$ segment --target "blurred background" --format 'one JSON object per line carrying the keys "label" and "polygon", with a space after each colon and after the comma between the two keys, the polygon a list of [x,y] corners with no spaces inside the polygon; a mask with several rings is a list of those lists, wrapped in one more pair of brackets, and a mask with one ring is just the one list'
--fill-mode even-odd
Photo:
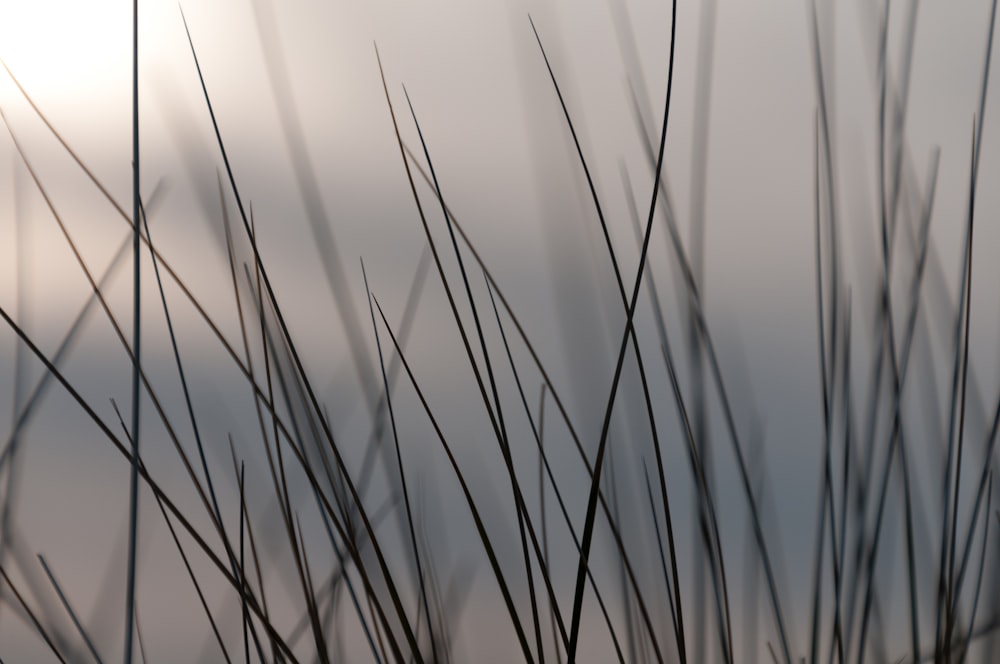
{"label": "blurred background", "polygon": [[[285,320],[349,468],[363,468],[381,376],[360,263],[391,326],[413,311],[406,355],[481,507],[522,611],[529,611],[509,482],[413,201],[378,70],[376,44],[403,141],[427,167],[403,88],[409,95],[444,197],[537,351],[591,460],[596,452],[625,317],[592,197],[528,15],[534,22],[581,142],[629,295],[640,263],[630,201],[645,224],[667,80],[672,6],[637,0],[364,2],[218,0],[181,5],[242,202],[252,211],[258,246]],[[879,133],[881,2],[679,1],[674,76],[664,166],[672,214],[695,271],[700,298],[758,494],[796,658],[807,654],[824,431],[816,271],[817,196],[826,234],[835,203],[839,273],[824,267],[826,310],[850,311],[850,377],[859,430],[882,383],[871,380],[879,339],[883,268],[879,189],[879,144],[904,158],[900,221],[892,267],[897,326],[905,319],[916,261],[916,234],[933,167],[937,163],[926,272],[903,411],[914,486],[926,642],[933,643],[941,484],[968,211],[971,139],[981,99],[991,3],[890,3],[886,47],[889,130]],[[131,339],[130,227],[39,117],[39,110],[118,204],[131,215],[131,2],[0,1],[0,104],[8,130],[0,141],[0,305],[51,358],[93,291],[55,216],[101,286],[126,338]],[[0,474],[6,532],[0,563],[72,653],[85,651],[36,557],[42,553],[106,659],[121,657],[125,584],[129,464],[61,387],[52,383],[17,436]],[[245,357],[222,217],[232,221],[236,258],[254,268],[177,3],[139,2],[141,184],[153,243],[241,357]],[[164,290],[220,506],[232,535],[239,524],[240,498],[229,445],[246,465],[246,496],[277,623],[290,631],[304,611],[246,378],[175,282],[164,280]],[[436,566],[453,596],[456,661],[509,661],[520,653],[453,471],[405,373],[392,397],[405,471]],[[664,218],[656,214],[647,261],[677,359],[682,392],[704,395],[703,436],[714,460],[714,491],[730,583],[735,650],[748,661],[764,660],[776,632],[755,562],[745,496],[718,394],[691,358],[689,301]],[[1000,112],[987,93],[981,133],[972,275],[966,500],[974,496],[998,389],[996,266]],[[137,609],[150,661],[220,661],[220,653],[152,494],[141,495]],[[700,556],[694,484],[658,334],[657,314],[644,289],[635,317],[664,457],[683,593],[693,616],[709,591],[697,574]],[[604,470],[621,492],[620,525],[641,579],[663,582],[642,472],[653,459],[638,373],[630,353],[612,421],[613,462]],[[111,399],[128,415],[131,363],[103,310],[91,308],[59,366],[110,429],[122,432]],[[510,372],[481,269],[461,246],[501,387],[513,458],[529,506],[547,498],[555,522],[551,488],[539,490],[537,449]],[[143,251],[143,366],[184,449],[196,452],[150,255]],[[891,660],[909,653],[900,480],[894,477],[883,545],[880,637]],[[211,521],[147,395],[143,403],[142,460],[197,529],[211,533]],[[14,432],[21,407],[46,370],[5,326],[0,333],[0,429]],[[551,400],[546,404],[545,449],[576,528],[582,527],[590,481]],[[387,431],[364,501],[370,511],[396,507],[379,528],[392,561],[407,570],[408,544],[398,519],[398,470]],[[6,661],[49,661],[51,654],[6,589],[0,609],[0,656]],[[183,535],[225,639],[241,647],[240,597]],[[317,583],[336,565],[316,503],[301,477],[291,487]],[[473,322],[446,225],[433,191],[414,169],[415,184],[466,326]],[[569,613],[578,556],[561,522],[553,527],[551,575]],[[616,548],[599,518],[592,565],[608,580],[610,613],[623,616],[632,602],[618,590]],[[527,402],[537,415],[542,379],[505,310],[500,311]],[[581,659],[597,662],[615,657],[593,601],[584,604]],[[817,194],[818,69],[823,76],[832,166]],[[349,662],[372,655],[349,616],[334,630]],[[667,643],[670,617],[666,592],[651,590],[646,598]],[[884,403],[875,416],[881,472],[893,414]],[[251,292],[237,261],[237,281],[252,322]],[[702,656],[722,661],[710,626]],[[254,363],[263,367],[260,331],[250,333]],[[905,119],[893,115],[898,95],[905,95]],[[392,342],[379,322],[387,363]],[[982,621],[996,608],[983,597]]]}

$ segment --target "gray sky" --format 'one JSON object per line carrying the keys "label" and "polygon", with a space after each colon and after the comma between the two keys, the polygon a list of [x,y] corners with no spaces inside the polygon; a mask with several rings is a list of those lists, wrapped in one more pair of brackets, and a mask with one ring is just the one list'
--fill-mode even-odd
{"label": "gray sky", "polygon": [[[669,3],[627,2],[634,36],[622,54],[609,0],[401,3],[286,0],[269,9],[285,60],[285,78],[337,244],[370,358],[374,352],[358,258],[363,256],[373,290],[396,325],[425,241],[409,191],[379,79],[373,42],[377,42],[404,141],[420,148],[401,85],[411,96],[444,193],[569,398],[589,451],[595,445],[624,317],[592,205],[526,15],[531,12],[562,87],[598,188],[630,291],[638,255],[618,169],[625,163],[643,216],[653,182],[629,103],[628,75],[641,65],[641,106],[657,132],[666,79]],[[703,297],[742,426],[761,420],[775,526],[788,564],[783,582],[791,602],[807,606],[821,431],[815,307],[813,135],[817,102],[806,5],[793,0],[719,1],[708,120]],[[222,0],[183,5],[242,196],[252,203],[264,259],[309,369],[346,440],[363,440],[365,425],[356,406],[358,386],[295,180],[250,0]],[[142,189],[164,188],[150,219],[154,240],[235,343],[240,337],[219,220],[218,154],[176,3],[156,0],[141,5]],[[126,2],[0,1],[0,55],[64,136],[121,203],[130,197],[130,16]],[[120,554],[127,469],[64,395],[53,393],[29,438],[19,519],[33,550],[50,553],[85,608],[95,607],[105,559]],[[922,192],[933,146],[942,150],[932,230],[942,282],[955,297],[962,248],[973,112],[977,111],[989,2],[920,4],[905,137]],[[872,2],[830,3],[820,9],[822,41],[831,91],[843,259],[858,339],[856,385],[865,390],[878,285],[876,7]],[[17,312],[44,349],[55,348],[90,289],[5,133],[0,157],[0,307]],[[508,495],[460,347],[437,275],[432,271],[413,331],[414,365],[487,500],[497,526],[515,533]],[[128,228],[79,172],[6,77],[0,80],[0,106],[90,265],[102,271]],[[229,472],[226,434],[254,440],[256,421],[240,377],[176,289],[167,292],[220,472]],[[699,2],[681,2],[666,168],[683,238],[690,240]],[[440,491],[442,554],[458,560],[468,553],[473,529],[413,393],[402,389],[398,408],[415,457],[412,468]],[[107,399],[128,403],[128,362],[101,316],[94,316],[66,370],[108,423],[116,421]],[[975,255],[972,354],[986,402],[996,393],[996,267],[987,253]],[[997,246],[999,108],[987,100],[977,200],[976,248]],[[144,261],[148,364],[174,417],[186,422],[148,255]],[[636,320],[666,436],[680,435],[645,293]],[[675,268],[658,218],[648,256],[678,344],[685,333]],[[722,514],[734,551],[741,551],[745,512],[727,442],[716,419]],[[149,639],[164,653],[179,647],[175,635],[199,634],[190,652],[200,653],[203,623],[150,602],[148,620],[168,626]],[[150,537],[149,585],[171,584],[183,574],[162,526]],[[478,626],[497,619],[482,558],[465,628],[503,640]],[[691,533],[685,458],[678,444],[667,453],[677,469],[678,532]],[[180,492],[186,487],[162,431],[150,423],[151,453]],[[424,185],[417,184],[451,278],[458,274],[435,200]],[[893,80],[900,76],[905,3],[895,3],[890,16],[889,59]],[[16,305],[16,210],[21,210],[26,310]],[[123,269],[107,291],[114,312],[128,322],[130,290]],[[934,356],[943,386],[946,340],[936,322],[918,350]],[[1,333],[0,375],[13,375],[14,336]],[[34,653],[38,640],[0,618],[0,631]],[[578,463],[565,432],[552,432],[560,463]],[[537,402],[539,380],[518,346],[530,401]],[[525,472],[532,473],[530,430],[518,421]],[[899,294],[912,269],[907,245],[900,239]],[[586,486],[567,469],[567,491],[582,502]],[[489,306],[480,273],[471,271],[479,307]],[[934,467],[937,449],[917,435],[927,455],[919,468]],[[0,404],[13,402],[13,379],[0,383]],[[631,374],[623,390],[629,400],[640,397]],[[576,566],[567,540],[565,580]],[[520,408],[511,383],[504,408]],[[638,482],[640,465],[621,473]],[[499,342],[490,313],[488,335]],[[112,625],[105,643],[118,644]]]}

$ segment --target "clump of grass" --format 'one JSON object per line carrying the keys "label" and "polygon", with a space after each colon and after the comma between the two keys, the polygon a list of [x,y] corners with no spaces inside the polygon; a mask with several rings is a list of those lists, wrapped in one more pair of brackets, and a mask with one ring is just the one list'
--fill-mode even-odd
{"label": "clump of grass", "polygon": [[[363,434],[332,417],[316,372],[275,286],[249,198],[237,179],[193,32],[184,21],[194,69],[214,136],[219,207],[205,212],[224,237],[224,261],[239,329],[235,342],[219,312],[208,310],[153,240],[149,223],[163,190],[141,197],[137,96],[133,96],[133,213],[129,215],[4,64],[22,97],[128,229],[126,241],[100,276],[83,254],[18,134],[1,113],[14,147],[87,280],[91,293],[59,345],[47,351],[7,308],[0,311],[17,344],[13,426],[0,455],[6,478],[0,545],[1,607],[31,629],[58,661],[147,660],[147,637],[163,626],[139,623],[140,606],[167,601],[204,618],[205,660],[447,662],[483,657],[472,650],[487,631],[508,634],[511,656],[528,662],[629,661],[966,661],[973,652],[995,660],[1000,572],[990,537],[995,442],[1000,428],[1000,399],[991,410],[977,389],[970,360],[975,227],[985,221],[976,209],[996,2],[990,8],[978,104],[973,121],[959,290],[951,294],[930,233],[941,161],[935,149],[925,183],[917,177],[905,130],[917,4],[907,6],[899,81],[889,65],[889,2],[881,4],[875,57],[879,276],[876,284],[851,284],[842,250],[845,223],[829,88],[831,74],[815,4],[809,3],[809,33],[816,98],[812,171],[820,462],[807,604],[787,584],[774,502],[760,433],[735,414],[754,395],[737,389],[721,358],[704,303],[706,171],[715,5],[706,2],[699,29],[680,24],[674,0],[664,48],[665,87],[662,116],[649,127],[645,81],[624,4],[615,12],[645,171],[621,169],[625,210],[607,207],[558,70],[545,49],[544,27],[526,19],[568,137],[572,161],[602,242],[598,278],[612,282],[618,302],[607,320],[618,344],[597,430],[584,429],[537,337],[452,208],[433,158],[435,138],[425,133],[406,87],[397,92],[376,48],[371,57],[385,97],[385,130],[394,134],[402,169],[384,175],[406,183],[424,243],[402,312],[379,300],[362,262],[363,293],[352,290],[288,80],[288,71],[265,4],[255,4],[257,26],[295,178],[357,383],[351,404],[366,417]],[[15,528],[20,449],[44,398],[57,385],[129,464],[131,475],[123,644],[98,636],[61,577]],[[115,404],[105,413],[64,369],[85,321],[99,307],[133,368],[129,426]],[[250,400],[250,422],[224,423],[230,434],[216,439],[193,387],[191,362],[174,321],[179,301],[209,327],[216,352],[242,377],[227,397]],[[410,341],[427,290],[446,296],[447,310],[434,331],[460,342],[448,360],[466,382],[476,414],[446,408]],[[685,244],[667,167],[675,69],[697,72],[690,242]],[[913,362],[939,363],[933,348],[915,342],[929,315],[942,319],[950,380],[941,383],[944,396],[919,407],[947,412],[947,426],[925,435],[938,446],[914,446],[921,417],[911,401]],[[184,412],[172,413],[165,381],[140,354],[140,252],[148,252],[161,309]],[[185,571],[172,591],[144,591],[139,552],[143,530],[163,524]],[[490,501],[451,424],[467,415],[484,424],[478,435],[496,445],[501,494]],[[106,291],[131,238],[134,253],[132,342],[117,318]],[[654,233],[665,238],[680,306],[671,313],[649,251]],[[140,454],[139,439],[169,444],[183,467],[183,489]],[[459,562],[445,561],[434,533],[460,526],[471,519],[474,536]],[[494,623],[470,623],[464,615],[476,583],[485,588]],[[868,338],[860,337],[857,289],[870,288],[877,304]],[[638,260],[615,241],[614,220],[629,217]],[[454,507],[430,509],[429,481],[456,491]],[[676,58],[675,44],[697,34],[701,44],[695,63]],[[727,513],[736,509],[749,527],[741,549]],[[417,457],[442,455],[448,463],[430,475]],[[31,361],[45,370],[29,391],[24,367]],[[139,426],[141,409],[150,407],[155,428]],[[898,567],[906,584],[896,589],[888,567]],[[403,139],[407,126],[416,131],[420,150]],[[902,551],[891,550],[893,528],[902,532]],[[972,409],[984,415],[984,426],[969,426]],[[367,299],[369,333],[356,305]],[[158,510],[141,509],[140,496],[152,497]],[[691,532],[678,528],[681,513],[690,515]],[[906,615],[902,632],[892,626],[894,614]]]}

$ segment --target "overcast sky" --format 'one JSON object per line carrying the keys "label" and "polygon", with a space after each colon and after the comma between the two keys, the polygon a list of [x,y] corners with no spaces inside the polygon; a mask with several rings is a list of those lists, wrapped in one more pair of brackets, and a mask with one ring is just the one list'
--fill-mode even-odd
{"label": "overcast sky", "polygon": [[[359,386],[296,180],[276,93],[295,116],[336,242],[370,362],[375,355],[358,258],[390,320],[398,325],[425,240],[411,197],[379,76],[374,45],[378,46],[403,139],[415,151],[420,145],[402,88],[408,90],[445,196],[569,398],[587,445],[595,445],[624,317],[596,216],[528,18],[533,17],[579,133],[630,291],[638,255],[620,172],[626,166],[644,218],[653,180],[630,101],[630,81],[650,132],[659,133],[669,51],[670,3],[609,0],[367,2],[217,0],[182,4],[242,198],[252,205],[262,253],[293,331],[332,415],[349,438],[365,431],[357,402]],[[679,2],[675,77],[665,164],[682,237],[691,242],[692,173],[706,163],[702,294],[742,426],[762,430],[777,527],[789,562],[785,582],[794,601],[807,597],[821,430],[816,328],[814,241],[814,126],[818,104],[806,4],[795,0],[720,0],[716,9],[704,152],[695,144],[700,2]],[[149,219],[155,242],[235,343],[240,338],[220,224],[219,154],[176,2],[151,0],[139,9],[142,191],[160,190]],[[121,204],[131,198],[131,14],[124,0],[0,0],[0,55],[51,121]],[[908,155],[923,192],[933,148],[942,150],[932,229],[939,292],[957,292],[968,186],[971,130],[982,76],[990,2],[920,3],[906,129]],[[127,471],[68,399],[54,391],[31,434],[19,520],[33,551],[50,551],[87,608],[95,607],[105,559],[120,555]],[[831,107],[845,284],[850,286],[859,358],[871,349],[880,259],[877,229],[877,2],[820,3],[820,32]],[[23,321],[45,350],[54,349],[89,294],[89,286],[5,131],[0,146],[0,305]],[[0,106],[48,194],[95,273],[102,272],[127,234],[127,227],[55,141],[6,74],[0,78]],[[466,441],[463,460],[488,492],[506,496],[489,442],[437,274],[432,270],[413,332],[415,363],[456,438]],[[221,450],[212,461],[228,473],[227,433],[252,437],[256,423],[238,374],[175,287],[169,297],[207,428]],[[101,314],[93,317],[66,369],[109,424],[116,421],[108,399],[128,403],[129,364]],[[974,267],[972,356],[988,404],[996,391],[997,266],[983,251]],[[976,248],[998,246],[1000,108],[987,99],[977,199]],[[143,266],[147,361],[179,419],[184,413],[148,255]],[[661,218],[654,228],[649,258],[676,340],[685,333],[677,275]],[[663,401],[663,426],[678,435],[646,294],[637,313],[646,360],[659,368],[652,388]],[[733,470],[728,451],[720,454],[722,515],[741,547],[742,496],[726,482]],[[900,78],[907,3],[892,4],[888,48],[892,81]],[[410,393],[399,400],[420,450],[437,450],[418,404]],[[150,638],[169,653],[173,636],[204,625],[151,606],[148,613],[172,627]],[[123,324],[130,320],[127,260],[109,287],[109,302]],[[919,341],[940,365],[947,342],[929,295],[931,340]],[[447,247],[443,220],[427,187],[417,182],[437,240]],[[0,376],[13,376],[15,337],[0,329]],[[428,477],[450,478],[439,457],[412,462]],[[166,447],[151,452],[169,477],[180,466]],[[64,547],[86,531],[106,538],[75,553]],[[900,294],[910,274],[909,246],[900,238]],[[183,571],[149,563],[151,586]],[[13,380],[0,381],[0,414],[14,398]],[[489,305],[479,270],[471,270],[481,312]],[[443,511],[465,515],[442,480]],[[472,605],[472,619],[487,620],[496,607]],[[269,48],[282,55],[271,72],[264,55]],[[538,378],[531,372],[528,398],[538,401]],[[29,649],[38,644],[0,620]],[[863,386],[868,365],[859,360],[856,383]],[[682,509],[680,531],[690,532],[690,514]],[[225,203],[233,214],[234,194],[224,185]],[[161,527],[149,540],[169,546]],[[449,246],[446,270],[458,277]],[[26,300],[16,299],[19,272]],[[569,477],[570,492],[587,488]]]}

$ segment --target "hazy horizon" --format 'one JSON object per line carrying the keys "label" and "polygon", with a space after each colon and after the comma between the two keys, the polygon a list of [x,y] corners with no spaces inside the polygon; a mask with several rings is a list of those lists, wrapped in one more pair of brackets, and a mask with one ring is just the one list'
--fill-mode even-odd
{"label": "hazy horizon", "polygon": [[[581,141],[630,295],[640,257],[628,201],[645,224],[654,178],[629,94],[654,141],[663,119],[671,4],[608,1],[472,3],[323,3],[313,0],[224,0],[182,6],[242,200],[252,210],[259,250],[307,372],[351,469],[360,469],[371,425],[368,405],[382,381],[360,265],[391,326],[399,326],[427,242],[407,180],[376,64],[376,43],[403,140],[426,165],[402,85],[410,96],[445,199],[538,350],[591,459],[596,451],[625,316],[589,190],[527,15],[538,29]],[[777,563],[795,658],[807,654],[824,434],[816,298],[816,206],[828,232],[827,185],[816,191],[818,101],[807,5],[791,0],[716,3],[710,50],[702,52],[703,2],[679,2],[675,70],[664,170],[682,243],[693,254],[695,218],[704,234],[698,292],[749,461],[764,489],[758,498]],[[905,165],[891,269],[897,344],[908,310],[918,228],[935,148],[941,151],[911,378],[902,399],[914,481],[923,590],[933,597],[941,513],[938,503],[952,365],[951,339],[962,274],[974,115],[978,112],[991,3],[984,0],[960,5],[919,4],[902,143]],[[19,549],[2,560],[79,655],[85,650],[32,556],[44,554],[109,659],[122,653],[128,465],[59,385],[52,386],[21,443],[14,514]],[[241,358],[244,353],[222,218],[232,221],[243,312],[257,323],[242,265],[253,265],[176,4],[140,2],[141,182],[153,243],[204,305]],[[124,209],[131,214],[131,3],[0,0],[0,56],[49,120]],[[823,307],[850,313],[853,428],[867,427],[883,272],[878,190],[878,29],[882,4],[817,2],[835,172],[840,299]],[[267,581],[290,614],[275,623],[288,630],[303,610],[247,381],[173,282],[164,290],[229,531],[238,524],[239,496],[228,440],[247,464],[248,508],[275,544]],[[436,270],[431,264],[420,297],[406,354],[498,537],[517,602],[527,616],[528,597],[509,482]],[[457,661],[509,661],[520,653],[455,477],[404,372],[392,396],[408,481],[424,503],[429,549],[470,595],[457,622]],[[0,149],[0,304],[47,354],[54,351],[92,290],[6,131]],[[960,506],[969,510],[998,391],[996,264],[984,249],[999,244],[1000,108],[987,95],[979,163],[971,302],[968,442]],[[86,178],[5,73],[0,79],[0,110],[94,276],[102,274],[131,228]],[[151,658],[218,660],[219,652],[148,487],[143,489],[138,603]],[[634,354],[628,353],[610,436],[625,541],[644,581],[663,582],[641,469],[653,459]],[[697,558],[695,492],[653,308],[644,286],[635,319],[663,450],[680,566],[691,570]],[[735,651],[747,644],[744,604],[750,521],[719,398],[706,372],[705,389],[722,543],[731,584]],[[100,309],[94,308],[62,369],[109,427],[124,439],[110,398],[128,413],[131,364]],[[463,244],[463,256],[499,385],[515,466],[524,476],[526,503],[539,503],[537,455],[479,267]],[[148,250],[142,256],[143,365],[192,460],[196,452]],[[686,397],[696,388],[688,348],[689,302],[659,199],[648,256]],[[147,397],[143,406],[143,461],[207,536],[211,522]],[[887,521],[880,629],[893,658],[909,652],[901,511]],[[359,325],[362,360],[353,357],[323,262],[298,167],[308,168],[337,246],[342,282]],[[546,407],[546,445],[577,530],[582,527],[590,482],[550,399]],[[45,372],[4,325],[0,340],[0,428],[9,427],[25,393]],[[454,253],[435,194],[414,170],[417,190],[466,326],[474,328]],[[313,494],[303,476],[293,488],[316,581],[336,564]],[[3,594],[0,610],[0,658],[47,662],[48,650]],[[203,557],[197,562],[228,640],[242,649],[240,599]],[[553,584],[571,597],[578,556],[546,490],[553,541]],[[891,4],[887,51],[892,113],[904,74],[908,4]],[[592,566],[603,574],[616,616],[625,613],[612,537],[599,518]],[[131,333],[131,256],[126,252],[103,291],[127,338]],[[531,409],[538,410],[541,379],[503,307],[500,316]],[[614,658],[591,593],[584,599],[583,662]],[[376,511],[395,499],[389,434],[365,506]],[[398,504],[379,529],[400,569],[411,570]],[[776,630],[761,589],[755,652],[735,659],[763,662]],[[651,609],[666,651],[674,647],[665,595],[650,589]],[[344,599],[347,658],[371,655]],[[873,422],[880,446],[890,437],[891,413],[884,404]],[[261,333],[250,328],[251,357],[262,372]],[[709,617],[707,658],[720,658],[713,615]],[[392,345],[379,319],[381,348],[390,362]],[[692,576],[681,575],[686,600],[697,594]],[[919,616],[933,628],[933,606],[926,600]],[[995,618],[986,590],[979,619]],[[298,130],[305,153],[293,154]]]}

